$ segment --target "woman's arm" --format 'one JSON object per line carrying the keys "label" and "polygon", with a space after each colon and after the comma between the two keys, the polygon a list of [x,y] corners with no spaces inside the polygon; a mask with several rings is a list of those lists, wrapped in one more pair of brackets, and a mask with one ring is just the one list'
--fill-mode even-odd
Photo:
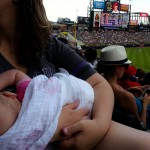
{"label": "woman's arm", "polygon": [[103,138],[107,132],[110,126],[112,114],[112,112],[114,104],[114,97],[113,92],[111,87],[108,83],[102,76],[97,73],[95,73],[95,74],[88,78],[86,82],[90,83],[94,90],[95,95],[95,99],[93,108],[92,113],[92,119],[90,120],[83,120],[74,124],[63,129],[63,133],[66,135],[75,135],[66,140],[61,142],[61,147],[66,148],[73,148],[87,150],[94,148]]}
{"label": "woman's arm", "polygon": [[[119,108],[124,111],[130,114],[132,114],[137,117],[138,120],[144,122],[144,126],[146,127],[146,114],[147,106],[149,103],[149,99],[148,97],[144,97],[143,102],[143,107],[142,104],[139,99],[135,98],[135,96],[131,93],[127,91],[122,88],[117,88],[113,87],[116,100],[116,103],[118,107]],[[138,112],[138,107],[140,107],[141,105],[141,112]]]}
{"label": "woman's arm", "polygon": [[140,121],[138,110],[137,108],[135,96],[131,93],[125,90],[119,86],[119,87],[116,85],[117,86],[113,86],[114,94],[115,94],[115,98],[116,106],[121,110],[125,112],[136,116],[139,121]]}
{"label": "woman's arm", "polygon": [[112,114],[114,103],[114,96],[113,91],[110,85],[102,76],[97,73],[91,76],[91,77],[87,79],[87,82],[90,83],[94,90],[95,96],[94,104],[92,114],[92,119],[97,121],[97,122],[99,125],[101,138],[104,136],[108,129],[111,121]]}

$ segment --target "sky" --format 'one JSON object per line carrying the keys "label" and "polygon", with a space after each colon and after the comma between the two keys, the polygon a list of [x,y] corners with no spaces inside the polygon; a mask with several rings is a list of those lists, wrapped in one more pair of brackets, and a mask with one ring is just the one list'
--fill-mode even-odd
{"label": "sky", "polygon": [[[73,21],[76,21],[77,16],[80,16],[87,17],[87,8],[89,4],[90,0],[43,0],[47,15],[47,16],[50,21],[52,21],[56,22],[58,17],[63,18],[69,18]],[[150,0],[121,0],[119,1],[123,4],[131,4],[131,11],[134,12],[145,12],[150,14]],[[96,1],[100,1],[102,0],[98,0]]]}

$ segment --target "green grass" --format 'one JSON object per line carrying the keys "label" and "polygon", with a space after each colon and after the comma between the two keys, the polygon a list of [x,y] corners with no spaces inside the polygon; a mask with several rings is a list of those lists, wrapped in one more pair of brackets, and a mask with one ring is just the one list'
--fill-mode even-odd
{"label": "green grass", "polygon": [[[150,72],[150,47],[143,47],[145,48],[141,47],[135,47],[137,48],[133,47],[135,48],[126,48],[126,52],[127,52],[128,59],[132,61],[132,65],[137,66],[135,67],[140,68],[147,72]],[[100,54],[100,50],[98,50],[98,57]]]}
{"label": "green grass", "polygon": [[136,47],[138,48],[126,48],[127,53],[128,57],[128,59],[132,61],[133,62],[132,64],[138,68],[142,68],[144,71],[149,72],[150,72],[150,48],[148,47],[143,47],[145,48],[141,47]]}

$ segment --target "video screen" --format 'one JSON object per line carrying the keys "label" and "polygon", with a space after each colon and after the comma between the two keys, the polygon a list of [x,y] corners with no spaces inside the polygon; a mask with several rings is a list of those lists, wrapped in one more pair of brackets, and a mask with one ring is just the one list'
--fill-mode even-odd
{"label": "video screen", "polygon": [[101,22],[101,26],[107,26],[112,27],[110,26],[115,27],[121,27],[122,25],[122,21],[123,19],[122,14],[110,13],[101,13],[101,20],[100,18]]}

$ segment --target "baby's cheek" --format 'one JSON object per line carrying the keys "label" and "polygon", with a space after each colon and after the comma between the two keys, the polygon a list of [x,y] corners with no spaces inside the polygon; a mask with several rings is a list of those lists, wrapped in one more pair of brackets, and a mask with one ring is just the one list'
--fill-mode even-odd
{"label": "baby's cheek", "polygon": [[15,114],[16,112],[16,115],[18,115],[21,109],[21,103],[17,98],[13,100],[11,100],[11,107]]}
{"label": "baby's cheek", "polygon": [[21,109],[21,102],[18,100],[16,100],[16,105],[15,103],[16,107],[15,105],[16,111],[18,113],[18,115]]}

